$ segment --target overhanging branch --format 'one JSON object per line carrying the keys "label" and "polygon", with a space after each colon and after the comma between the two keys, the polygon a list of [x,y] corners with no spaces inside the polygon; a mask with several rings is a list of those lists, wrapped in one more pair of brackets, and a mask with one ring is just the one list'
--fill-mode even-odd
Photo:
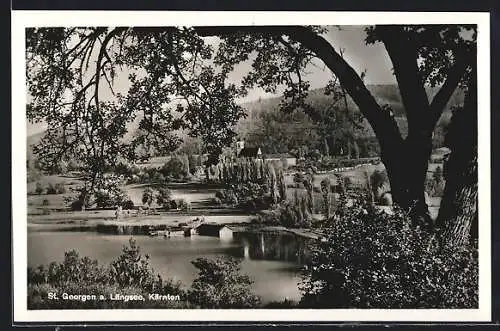
{"label": "overhanging branch", "polygon": [[434,127],[441,115],[446,105],[450,99],[464,75],[466,71],[468,66],[475,60],[470,57],[459,57],[453,66],[449,69],[448,73],[447,78],[439,90],[434,97],[430,105],[431,114],[431,118],[429,124],[432,127]]}
{"label": "overhanging branch", "polygon": [[260,34],[268,36],[279,36],[286,35],[292,40],[300,43],[312,52],[325,63],[325,64],[334,74],[359,108],[362,114],[367,118],[382,144],[396,144],[403,141],[398,127],[393,117],[382,109],[356,72],[340,55],[329,42],[309,28],[304,26],[218,26],[216,27],[195,27],[194,30],[201,36],[225,36],[240,33]]}

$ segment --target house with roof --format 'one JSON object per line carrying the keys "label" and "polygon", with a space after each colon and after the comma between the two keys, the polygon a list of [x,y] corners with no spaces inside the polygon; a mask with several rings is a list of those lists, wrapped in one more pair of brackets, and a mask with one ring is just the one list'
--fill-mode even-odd
{"label": "house with roof", "polygon": [[268,162],[279,164],[285,169],[291,166],[295,166],[297,163],[297,158],[287,153],[277,154],[264,154],[260,147],[253,147],[245,146],[245,141],[239,139],[233,146],[234,151],[234,155],[238,158],[269,161]]}
{"label": "house with roof", "polygon": [[262,152],[260,148],[258,147],[245,147],[238,153],[237,157],[240,158],[262,159]]}
{"label": "house with roof", "polygon": [[260,147],[251,147],[245,146],[245,142],[242,140],[235,142],[235,153],[237,157],[237,158],[254,159],[262,159],[262,152]]}
{"label": "house with roof", "polygon": [[220,238],[222,240],[229,240],[233,239],[235,233],[246,231],[243,227],[241,227],[230,225],[214,223],[204,223],[195,228],[198,235],[216,237]]}

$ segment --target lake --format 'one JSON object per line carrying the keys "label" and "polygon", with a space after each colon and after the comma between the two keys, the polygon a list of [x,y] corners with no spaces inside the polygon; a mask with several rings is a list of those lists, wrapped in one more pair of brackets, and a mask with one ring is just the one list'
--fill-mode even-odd
{"label": "lake", "polygon": [[[188,287],[197,276],[197,269],[189,262],[201,257],[214,258],[218,256],[230,256],[242,258],[242,272],[249,275],[254,281],[253,288],[254,292],[261,297],[263,302],[280,301],[286,298],[296,301],[300,300],[300,292],[298,288],[299,277],[298,272],[301,265],[308,256],[307,246],[304,240],[291,234],[265,233],[235,233],[234,239],[225,240],[214,237],[202,236],[162,238],[164,237],[134,236],[142,254],[149,254],[151,266],[165,278],[170,278],[180,281]],[[34,266],[62,260],[66,251],[76,249],[81,257],[86,256],[96,259],[102,264],[107,264],[120,255],[122,247],[127,244],[130,236],[124,235],[107,235],[94,232],[48,231],[29,230],[28,235],[28,266]]]}

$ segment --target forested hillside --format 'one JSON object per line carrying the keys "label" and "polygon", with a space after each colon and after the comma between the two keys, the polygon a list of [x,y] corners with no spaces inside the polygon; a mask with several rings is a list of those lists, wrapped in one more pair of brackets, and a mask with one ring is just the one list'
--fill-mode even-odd
{"label": "forested hillside", "polygon": [[[329,145],[330,154],[336,154],[349,148],[346,143],[348,134],[352,125],[345,116],[324,117],[323,123],[314,121],[302,111],[298,111],[291,114],[285,114],[279,110],[281,98],[267,98],[243,104],[248,114],[247,118],[240,120],[237,130],[241,138],[246,140],[249,144],[259,146],[263,149],[265,153],[293,152],[302,145],[313,146],[321,152],[325,151],[325,139],[330,137],[338,142]],[[369,89],[380,105],[388,105],[393,111],[403,136],[407,136],[407,124],[400,95],[396,85],[368,85]],[[357,142],[361,154],[369,154],[369,151],[373,151],[377,143],[373,131],[366,120],[362,119],[358,109],[351,98],[347,96],[347,107],[352,114],[354,118],[359,118],[359,127],[354,129],[354,138]],[[434,140],[434,147],[442,147],[444,130],[451,116],[451,107],[463,102],[463,92],[457,90],[450,100],[435,131]],[[324,109],[326,114],[332,102],[332,97],[325,94],[325,88],[310,91],[308,101],[315,109]],[[332,121],[328,131],[322,126],[328,120]],[[432,97],[437,89],[428,88],[428,95]],[[344,111],[345,106],[340,105],[339,111]],[[332,152],[332,145],[338,147]]]}
{"label": "forested hillside", "polygon": [[[245,140],[248,145],[261,147],[264,153],[298,153],[298,149],[305,146],[310,150],[316,149],[323,153],[325,152],[325,138],[333,141],[329,147],[329,153],[333,155],[345,154],[349,148],[348,137],[352,126],[345,116],[336,116],[329,118],[331,122],[329,127],[325,127],[321,123],[315,122],[306,114],[300,110],[290,113],[280,112],[279,107],[281,98],[272,98],[262,99],[242,104],[247,111],[247,117],[240,120],[236,128],[239,138]],[[407,125],[402,105],[401,98],[396,85],[369,85],[368,87],[379,103],[383,105],[389,105],[394,113],[403,136],[407,135]],[[367,121],[361,118],[357,107],[348,95],[347,102],[349,111],[353,113],[355,118],[360,118],[359,127],[354,129],[355,139],[360,156],[368,156],[377,152],[378,145],[373,132]],[[443,132],[451,116],[451,107],[463,101],[463,93],[457,90],[452,97],[435,131],[434,143],[436,148],[442,146]],[[310,90],[308,101],[314,108],[324,109],[327,114],[332,101],[332,97],[325,94],[325,88]],[[181,133],[184,141],[180,148],[184,152],[200,153],[201,145],[197,139],[189,137]],[[40,141],[44,133],[42,132],[27,137],[27,156],[29,161],[33,158],[32,145]],[[137,121],[134,122],[127,137],[133,135]],[[428,94],[432,97],[436,89],[428,88]]]}

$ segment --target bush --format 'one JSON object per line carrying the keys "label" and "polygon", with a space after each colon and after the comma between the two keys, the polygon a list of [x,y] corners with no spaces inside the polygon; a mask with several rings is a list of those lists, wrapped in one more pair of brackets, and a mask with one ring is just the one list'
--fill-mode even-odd
{"label": "bush", "polygon": [[238,199],[233,189],[224,189],[224,190],[220,190],[216,191],[215,196],[215,198],[219,200],[222,204],[227,204],[232,206],[236,206],[238,203]]}
{"label": "bush", "polygon": [[94,195],[95,199],[95,202],[98,208],[106,208],[115,207],[118,205],[122,205],[123,202],[125,198],[123,193],[121,191],[119,194],[115,195],[107,190],[101,189],[102,190],[97,190]]}
{"label": "bush", "polygon": [[79,254],[74,250],[65,252],[63,262],[59,263],[53,262],[47,266],[41,265],[36,268],[28,268],[28,284],[38,284],[47,283],[56,286],[62,285],[68,282],[72,282],[81,283],[85,282],[94,283],[107,283],[107,275],[104,269],[98,265],[97,260],[93,260],[87,257],[80,258]]}
{"label": "bush", "polygon": [[38,181],[36,184],[35,192],[39,195],[43,194],[44,190],[42,186]]}
{"label": "bush", "polygon": [[270,309],[276,309],[293,308],[297,308],[298,304],[297,302],[292,300],[286,299],[285,299],[281,301],[273,301],[268,303],[263,306],[263,308]]}
{"label": "bush", "polygon": [[158,172],[155,172],[152,177],[151,180],[151,181],[155,183],[162,184],[166,182],[166,179],[164,175]]}
{"label": "bush", "polygon": [[71,202],[70,207],[71,211],[81,211],[83,208],[84,204],[82,200],[80,199],[74,200],[76,201]]}
{"label": "bush", "polygon": [[213,205],[217,205],[218,206],[222,205],[222,203],[221,199],[217,197],[213,197],[212,199],[211,197],[211,202]]}
{"label": "bush", "polygon": [[66,189],[63,183],[57,183],[55,186],[56,195],[57,194],[62,194],[66,193]]}
{"label": "bush", "polygon": [[270,211],[259,214],[258,219],[255,223],[270,225],[279,225],[290,228],[307,228],[311,227],[312,217],[308,209],[307,196],[300,196],[302,197],[297,197],[292,201],[284,201]]}
{"label": "bush", "polygon": [[154,193],[152,189],[148,187],[143,191],[142,202],[143,204],[149,207],[153,203],[154,197]]}
{"label": "bush", "polygon": [[38,170],[33,170],[31,169],[27,171],[27,183],[31,183],[36,181],[40,179],[42,175],[40,171]]}
{"label": "bush", "polygon": [[95,202],[98,208],[104,208],[115,207],[119,206],[127,199],[125,193],[121,187],[122,178],[118,176],[114,175],[106,175],[101,179],[99,180],[97,188],[93,191]]}
{"label": "bush", "polygon": [[139,287],[154,293],[157,289],[161,287],[161,277],[155,273],[149,265],[149,255],[142,256],[134,238],[130,238],[129,245],[122,248],[122,254],[111,263],[109,277],[110,275],[110,283],[118,285],[120,287]]}
{"label": "bush", "polygon": [[304,182],[305,178],[304,174],[300,172],[296,172],[293,176],[293,179],[294,183],[300,184]]}
{"label": "bush", "polygon": [[167,188],[161,188],[158,192],[157,197],[156,195],[157,203],[157,204],[168,210],[171,206],[171,191]]}
{"label": "bush", "polygon": [[393,215],[371,208],[363,200],[347,208],[344,204],[335,214],[325,232],[327,236],[324,240],[315,242],[312,248],[312,258],[305,269],[301,286],[303,294],[301,305],[308,307],[340,308],[478,308],[478,272],[477,249],[470,247],[450,251],[440,247],[433,234],[414,226],[404,212],[396,208]]}
{"label": "bush", "polygon": [[249,276],[240,274],[240,261],[233,258],[218,258],[214,260],[203,258],[199,258],[191,263],[200,271],[198,277],[194,280],[190,290],[188,292],[188,300],[198,308],[254,308],[260,305],[260,298],[256,295],[252,293],[251,288],[252,281]]}
{"label": "bush", "polygon": [[122,208],[126,210],[130,210],[135,208],[134,202],[132,200],[128,199],[124,201],[123,201],[121,205]]}
{"label": "bush", "polygon": [[171,178],[175,180],[183,180],[188,174],[187,169],[181,159],[177,157],[172,157],[169,161],[165,163],[159,171],[166,179]]}
{"label": "bush", "polygon": [[49,183],[47,189],[47,191],[46,191],[48,195],[58,194],[57,193],[57,191],[55,186],[51,183]]}
{"label": "bush", "polygon": [[220,199],[222,203],[235,207],[241,208],[249,212],[266,209],[270,207],[273,203],[271,195],[268,191],[267,187],[268,186],[256,183],[249,182],[245,183],[240,183],[236,185],[231,185],[230,188],[222,190],[216,192],[216,198]]}
{"label": "bush", "polygon": [[184,199],[178,199],[176,203],[178,209],[180,209],[182,211],[187,211],[191,210],[191,206],[190,202],[189,202]]}

